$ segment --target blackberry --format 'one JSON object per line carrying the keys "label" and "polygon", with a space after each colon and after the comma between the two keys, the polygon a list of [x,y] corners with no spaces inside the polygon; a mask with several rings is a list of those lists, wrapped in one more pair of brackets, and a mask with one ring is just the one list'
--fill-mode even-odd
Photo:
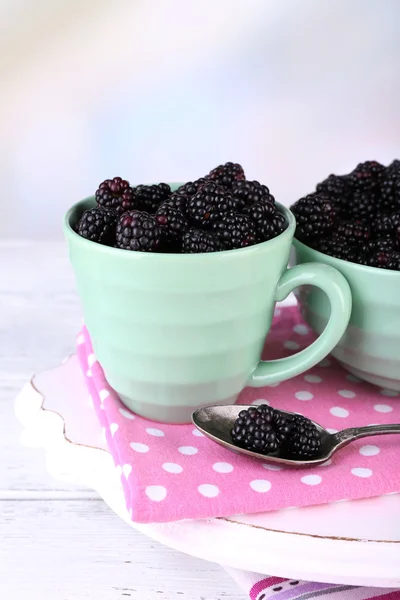
{"label": "blackberry", "polygon": [[156,220],[161,228],[166,246],[171,249],[180,249],[183,234],[188,230],[189,226],[188,220],[183,213],[169,204],[169,202],[164,202],[157,210],[155,216]]}
{"label": "blackberry", "polygon": [[393,248],[387,247],[379,247],[376,249],[371,251],[367,258],[367,265],[378,268],[387,268],[387,264],[388,264],[393,253]]}
{"label": "blackberry", "polygon": [[213,223],[212,229],[226,249],[243,248],[255,244],[257,238],[255,225],[247,215],[232,212],[222,215],[219,221]]}
{"label": "blackberry", "polygon": [[256,230],[256,242],[263,242],[276,236],[275,229],[273,225],[272,220],[276,212],[276,207],[274,203],[259,201],[251,205],[247,206],[243,209],[243,214],[245,214],[251,219],[255,226]]}
{"label": "blackberry", "polygon": [[392,252],[395,248],[395,244],[394,239],[390,236],[385,237],[381,237],[375,240],[370,240],[365,244],[362,245],[361,248],[364,252],[368,253],[383,252]]}
{"label": "blackberry", "polygon": [[349,244],[355,245],[359,243],[367,241],[370,237],[370,229],[368,225],[362,222],[358,221],[341,221],[337,227],[335,234],[340,238],[346,238]]}
{"label": "blackberry", "polygon": [[207,178],[211,180],[230,190],[235,182],[241,180],[245,180],[245,174],[243,168],[237,163],[228,162],[223,165],[221,165],[215,168],[208,174]]}
{"label": "blackberry", "polygon": [[274,226],[275,233],[274,237],[278,235],[283,232],[286,228],[287,224],[284,215],[278,210],[277,210],[271,221],[273,228]]}
{"label": "blackberry", "polygon": [[162,206],[167,205],[167,204],[172,207],[179,210],[183,214],[187,215],[187,207],[190,197],[186,195],[177,193],[179,192],[173,192],[167,200],[163,202]]}
{"label": "blackberry", "polygon": [[214,252],[223,250],[221,243],[215,235],[208,231],[204,231],[193,228],[191,228],[183,234],[182,241],[182,253],[199,253]]}
{"label": "blackberry", "polygon": [[391,235],[393,231],[392,215],[387,213],[382,213],[377,216],[374,222],[373,226],[373,230],[376,236],[380,237],[387,234]]}
{"label": "blackberry", "polygon": [[296,237],[301,240],[305,241],[324,236],[332,230],[338,216],[338,209],[334,202],[324,195],[319,193],[312,193],[297,201],[291,208],[292,211],[296,218],[297,227],[296,228]]}
{"label": "blackberry", "polygon": [[238,202],[238,210],[242,210],[247,206],[249,206],[259,202],[265,202],[275,205],[275,200],[267,186],[263,185],[256,181],[243,180],[241,181],[235,182],[232,188],[232,193],[234,197]]}
{"label": "blackberry", "polygon": [[251,407],[240,412],[234,423],[231,433],[231,437],[234,444],[250,451],[266,454],[272,454],[278,451],[286,439],[288,432],[288,428],[285,417],[280,412],[275,410],[267,405],[261,405],[257,407]]}
{"label": "blackberry", "polygon": [[396,243],[400,250],[400,211],[398,212],[392,213],[391,217],[392,227],[392,233],[396,242]]}
{"label": "blackberry", "polygon": [[386,268],[392,270],[396,270],[400,271],[400,252],[393,252],[390,257],[389,260],[386,265]]}
{"label": "blackberry", "polygon": [[159,250],[161,246],[162,231],[155,217],[145,212],[135,210],[124,213],[118,220],[116,234],[117,247],[122,249],[147,252],[155,252]]}
{"label": "blackberry", "polygon": [[354,247],[348,244],[348,240],[345,238],[336,236],[334,237],[320,240],[316,240],[312,247],[332,257],[351,262],[357,263],[359,260],[360,252]]}
{"label": "blackberry", "polygon": [[367,222],[372,220],[376,217],[379,207],[376,193],[373,191],[369,191],[355,190],[352,197],[349,201],[347,207],[347,212],[349,217],[356,220],[367,221]]}
{"label": "blackberry", "polygon": [[134,190],[136,197],[136,209],[153,214],[162,203],[170,196],[171,192],[170,185],[163,183],[156,185],[138,185]]}
{"label": "blackberry", "polygon": [[210,227],[212,223],[220,219],[223,214],[235,210],[237,203],[228,191],[222,187],[213,183],[208,183],[199,190],[189,201],[187,207],[187,213],[192,223],[196,226],[205,228]]}
{"label": "blackberry", "polygon": [[286,419],[288,430],[284,444],[283,449],[289,456],[303,459],[312,458],[318,455],[321,444],[321,436],[319,431],[312,421],[300,415],[288,415]]}
{"label": "blackberry", "polygon": [[112,179],[108,179],[102,182],[95,193],[96,200],[99,205],[103,207],[112,209],[119,215],[127,211],[137,208],[136,202],[135,193],[128,181],[119,177],[115,177]]}
{"label": "blackberry", "polygon": [[77,233],[81,236],[91,241],[110,246],[114,245],[116,236],[116,228],[117,216],[115,212],[109,209],[99,207],[95,207],[84,212],[78,224]]}
{"label": "blackberry", "polygon": [[205,178],[201,178],[193,182],[188,182],[179,187],[174,193],[175,194],[183,195],[189,197],[189,198],[199,191],[200,188],[210,182]]}
{"label": "blackberry", "polygon": [[380,206],[383,211],[394,211],[400,208],[400,160],[395,160],[389,165],[381,175],[379,195],[380,193]]}
{"label": "blackberry", "polygon": [[367,161],[357,165],[357,167],[350,173],[349,178],[356,189],[362,191],[369,191],[377,189],[380,182],[380,178],[385,170],[385,167],[376,161]]}
{"label": "blackberry", "polygon": [[332,199],[336,199],[340,205],[344,206],[347,200],[351,193],[352,189],[352,184],[350,178],[347,176],[339,176],[332,174],[325,179],[316,186],[316,191]]}

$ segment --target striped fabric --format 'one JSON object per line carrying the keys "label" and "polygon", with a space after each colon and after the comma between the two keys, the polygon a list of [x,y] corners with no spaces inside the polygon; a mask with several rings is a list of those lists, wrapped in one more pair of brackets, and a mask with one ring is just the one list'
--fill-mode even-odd
{"label": "striped fabric", "polygon": [[329,596],[330,600],[345,600],[366,600],[374,598],[380,598],[380,600],[400,600],[400,591],[391,589],[370,588],[308,582],[293,580],[289,580],[273,577],[269,577],[258,581],[252,586],[249,592],[250,600],[268,600],[273,598],[275,600],[306,600],[325,596]]}
{"label": "striped fabric", "polygon": [[375,598],[379,598],[379,600],[400,600],[400,590],[391,588],[382,588],[360,587],[311,582],[275,577],[266,577],[257,573],[242,571],[225,567],[226,570],[238,584],[249,596],[249,600],[306,600],[316,598],[324,600],[323,596],[329,596],[329,600],[369,600]]}

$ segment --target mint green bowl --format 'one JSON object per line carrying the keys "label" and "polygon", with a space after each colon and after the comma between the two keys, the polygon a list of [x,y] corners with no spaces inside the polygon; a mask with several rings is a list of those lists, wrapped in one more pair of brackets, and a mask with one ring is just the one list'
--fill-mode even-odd
{"label": "mint green bowl", "polygon": [[[364,380],[386,389],[400,391],[400,272],[365,266],[341,260],[319,252],[294,239],[294,264],[323,263],[333,267],[342,273],[350,285],[353,303],[349,324],[344,335],[332,352],[333,356],[351,373]],[[303,287],[296,292],[305,319],[315,332],[319,333],[324,329],[329,317],[329,306],[326,296],[316,288]]]}
{"label": "mint green bowl", "polygon": [[[289,210],[280,206],[287,222],[287,229],[274,239],[247,248],[204,254],[157,254],[126,251],[90,242],[77,234],[74,228],[81,214],[96,203],[94,198],[88,198],[72,207],[65,216],[64,230],[82,304],[85,323],[90,334],[95,354],[103,368],[107,380],[119,395],[123,403],[136,413],[153,420],[178,423],[190,421],[193,410],[208,404],[232,404],[246,385],[261,386],[288,379],[313,366],[331,351],[345,330],[351,312],[351,297],[348,284],[340,273],[324,265],[303,265],[293,269],[287,269],[296,220]],[[295,287],[305,284],[320,286],[329,296],[332,308],[328,326],[319,339],[297,355],[275,361],[260,361],[263,346],[273,318],[275,303],[284,299]]]}

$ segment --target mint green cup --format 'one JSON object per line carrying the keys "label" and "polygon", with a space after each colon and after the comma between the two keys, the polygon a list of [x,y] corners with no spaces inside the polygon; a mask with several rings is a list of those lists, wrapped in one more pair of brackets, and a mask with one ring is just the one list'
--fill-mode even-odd
{"label": "mint green cup", "polygon": [[[312,367],[333,349],[345,331],[351,311],[351,293],[345,278],[334,268],[318,264],[304,264],[288,270],[287,266],[295,227],[295,218],[289,210],[280,206],[288,225],[284,232],[272,240],[243,249],[201,254],[157,254],[126,251],[96,244],[76,235],[74,228],[82,212],[95,204],[94,198],[89,198],[73,206],[65,216],[64,229],[83,307],[84,319],[91,337],[95,354],[103,368],[108,382],[116,391],[125,405],[136,413],[152,420],[175,423],[190,423],[192,411],[204,405],[234,403],[242,389],[247,385],[258,387],[288,379]],[[330,316],[324,331],[316,341],[304,350],[290,357],[273,361],[260,361],[265,338],[270,328],[276,302],[285,299],[294,288],[302,285],[316,286],[325,292],[330,302]]]}
{"label": "mint green cup", "polygon": [[[345,277],[351,288],[353,304],[350,320],[345,332],[332,352],[333,356],[352,374],[364,380],[386,389],[400,391],[400,272],[375,268],[344,261],[316,251],[295,239],[294,244],[295,263],[300,267],[314,263],[323,263],[340,271]],[[316,333],[323,331],[330,317],[329,303],[322,291],[305,287],[298,291],[298,297],[304,318]]]}

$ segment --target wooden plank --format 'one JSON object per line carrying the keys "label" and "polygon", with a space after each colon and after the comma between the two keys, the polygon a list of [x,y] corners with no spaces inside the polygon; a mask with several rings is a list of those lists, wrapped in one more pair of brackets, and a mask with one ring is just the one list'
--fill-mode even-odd
{"label": "wooden plank", "polygon": [[153,542],[124,523],[99,500],[63,501],[52,500],[20,501],[0,501],[0,597],[11,600],[52,598],[56,600],[81,600],[85,599],[108,600],[124,599],[157,600],[245,600],[245,596],[220,566],[189,557]]}

